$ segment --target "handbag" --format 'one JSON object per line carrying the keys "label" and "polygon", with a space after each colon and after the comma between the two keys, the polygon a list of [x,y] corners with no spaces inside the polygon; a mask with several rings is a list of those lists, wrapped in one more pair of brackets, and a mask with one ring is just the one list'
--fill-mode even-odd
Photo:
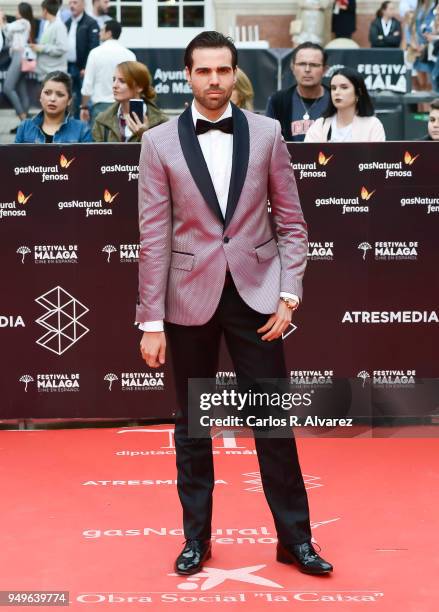
{"label": "handbag", "polygon": [[36,55],[30,47],[25,47],[22,57],[21,62],[21,71],[27,73],[33,73],[36,71],[37,63]]}

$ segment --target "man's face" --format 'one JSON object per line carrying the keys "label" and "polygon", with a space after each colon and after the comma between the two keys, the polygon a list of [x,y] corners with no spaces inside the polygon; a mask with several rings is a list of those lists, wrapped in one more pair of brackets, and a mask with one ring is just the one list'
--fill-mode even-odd
{"label": "man's face", "polygon": [[83,12],[84,12],[85,8],[84,0],[69,0],[69,8],[71,12],[73,17],[77,17],[78,16]]}
{"label": "man's face", "polygon": [[110,5],[110,0],[99,0],[96,4],[98,14],[103,15],[108,14],[109,9]]}
{"label": "man's face", "polygon": [[195,48],[192,54],[193,64],[191,73],[186,66],[186,77],[192,88],[194,97],[199,105],[210,110],[216,110],[225,106],[230,99],[234,85],[236,81],[236,71],[232,66],[232,52],[226,47],[221,47],[217,48]]}
{"label": "man's face", "polygon": [[439,142],[439,110],[435,109],[432,109],[429,114],[428,129],[429,134],[432,139]]}
{"label": "man's face", "polygon": [[313,87],[321,84],[321,83],[325,69],[322,53],[317,49],[301,49],[296,55],[294,63],[291,67],[298,85],[305,87]]}
{"label": "man's face", "polygon": [[105,25],[101,27],[99,35],[100,41],[103,42],[108,39],[111,38],[111,33],[108,33],[106,30]]}

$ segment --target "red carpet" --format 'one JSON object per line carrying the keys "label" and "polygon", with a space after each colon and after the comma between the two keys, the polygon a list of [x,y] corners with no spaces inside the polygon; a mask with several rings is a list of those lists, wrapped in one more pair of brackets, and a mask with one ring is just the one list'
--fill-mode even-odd
{"label": "red carpet", "polygon": [[439,481],[438,444],[436,438],[325,439],[307,438],[298,440],[302,468],[307,480],[314,537],[322,548],[321,555],[335,565],[332,577],[310,577],[275,561],[275,536],[271,517],[260,489],[259,474],[251,440],[229,440],[215,439],[216,487],[214,501],[214,553],[201,575],[187,578],[172,575],[172,564],[184,541],[180,528],[180,509],[175,487],[175,459],[172,448],[172,425],[151,428],[0,432],[2,521],[0,590],[69,590],[71,608],[78,610],[212,610],[216,608],[227,610],[363,610],[402,612],[432,612],[438,610],[439,531],[438,524]]}

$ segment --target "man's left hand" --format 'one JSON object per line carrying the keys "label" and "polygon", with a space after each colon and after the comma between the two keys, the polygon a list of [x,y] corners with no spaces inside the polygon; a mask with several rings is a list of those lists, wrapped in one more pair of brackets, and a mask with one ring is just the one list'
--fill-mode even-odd
{"label": "man's left hand", "polygon": [[291,322],[293,310],[289,308],[283,300],[280,300],[277,312],[270,317],[265,325],[257,330],[258,333],[264,333],[261,339],[270,341],[280,337],[288,327]]}

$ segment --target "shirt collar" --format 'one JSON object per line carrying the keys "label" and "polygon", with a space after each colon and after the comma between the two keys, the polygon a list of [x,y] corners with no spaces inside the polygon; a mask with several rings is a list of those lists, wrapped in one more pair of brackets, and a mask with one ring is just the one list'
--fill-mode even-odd
{"label": "shirt collar", "polygon": [[82,12],[79,16],[75,17],[72,16],[72,22],[78,23],[82,18],[84,14],[84,12]]}
{"label": "shirt collar", "polygon": [[[206,121],[210,121],[198,111],[195,105],[195,103],[193,100],[191,107],[193,122],[195,126],[198,118]],[[229,102],[224,112],[218,119],[214,121],[214,123],[219,121],[225,118],[233,116],[232,115],[232,108],[230,102]]]}
{"label": "shirt collar", "polygon": [[[32,120],[34,124],[41,128],[42,125],[44,121],[44,112],[42,109]],[[61,125],[63,125],[67,124],[70,118],[70,117],[69,113],[65,113],[64,119]]]}

